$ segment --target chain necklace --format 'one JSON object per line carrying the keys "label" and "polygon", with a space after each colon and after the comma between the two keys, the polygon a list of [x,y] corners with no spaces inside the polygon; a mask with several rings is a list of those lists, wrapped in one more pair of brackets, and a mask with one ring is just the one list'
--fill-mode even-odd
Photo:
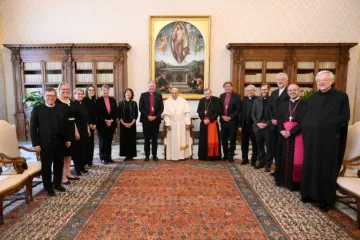
{"label": "chain necklace", "polygon": [[290,114],[289,118],[290,122],[294,119],[293,116],[294,113],[298,105],[301,100],[300,98],[299,100],[296,104],[292,112],[290,107],[291,105],[291,101],[289,101],[289,116]]}
{"label": "chain necklace", "polygon": [[210,105],[212,98],[211,96],[210,98],[209,103],[206,107],[206,103],[207,101],[206,100],[208,99],[205,99],[205,116],[207,113],[207,111]]}

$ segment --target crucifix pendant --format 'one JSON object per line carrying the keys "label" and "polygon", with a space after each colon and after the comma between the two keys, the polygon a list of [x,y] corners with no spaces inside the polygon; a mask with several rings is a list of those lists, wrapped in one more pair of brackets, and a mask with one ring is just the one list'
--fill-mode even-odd
{"label": "crucifix pendant", "polygon": [[154,107],[151,107],[151,111],[154,111]]}
{"label": "crucifix pendant", "polygon": [[293,117],[291,116],[290,115],[289,120],[292,121]]}
{"label": "crucifix pendant", "polygon": [[205,111],[205,116],[207,113],[207,111]]}

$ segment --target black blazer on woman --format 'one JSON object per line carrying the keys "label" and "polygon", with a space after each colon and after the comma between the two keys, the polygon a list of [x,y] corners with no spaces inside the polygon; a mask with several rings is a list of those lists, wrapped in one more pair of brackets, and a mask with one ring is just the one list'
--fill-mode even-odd
{"label": "black blazer on woman", "polygon": [[86,108],[88,113],[88,123],[91,124],[95,125],[97,124],[96,107],[96,99],[94,99],[92,100],[87,97],[84,97],[83,101],[82,101]]}
{"label": "black blazer on woman", "polygon": [[97,99],[96,104],[96,114],[98,123],[97,128],[100,132],[105,130],[108,129],[107,124],[106,126],[105,120],[113,120],[111,127],[114,131],[116,129],[117,123],[116,123],[118,111],[117,106],[116,100],[112,97],[109,97],[109,99],[111,110],[109,114],[107,110],[104,99],[104,97],[101,97]]}
{"label": "black blazer on woman", "polygon": [[[118,117],[120,121],[122,119],[124,122],[129,123],[133,120],[136,120],[138,116],[138,110],[137,103],[134,101],[130,100],[129,102],[125,103],[127,101],[126,100],[119,102],[119,110]],[[128,104],[129,104],[130,108],[130,116],[127,116],[126,112],[125,114],[125,104]]]}

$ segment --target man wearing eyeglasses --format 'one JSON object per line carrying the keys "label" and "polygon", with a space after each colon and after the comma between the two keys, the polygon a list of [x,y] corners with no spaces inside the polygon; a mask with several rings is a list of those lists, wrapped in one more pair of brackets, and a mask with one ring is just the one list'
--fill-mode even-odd
{"label": "man wearing eyeglasses", "polygon": [[[42,165],[41,173],[44,187],[48,196],[55,196],[55,192],[54,189],[64,193],[66,190],[62,185],[61,187],[64,153],[65,148],[71,146],[70,135],[67,129],[69,129],[67,117],[64,113],[66,112],[61,105],[55,104],[57,97],[56,92],[53,88],[45,89],[44,100],[45,98],[45,103],[34,108],[31,115],[30,128],[30,133],[34,150],[40,153]],[[51,171],[52,165],[53,165],[54,178],[52,182]]]}
{"label": "man wearing eyeglasses", "polygon": [[[221,138],[223,150],[224,155],[222,159],[226,161],[227,160],[230,162],[234,162],[234,157],[236,145],[237,130],[238,122],[238,117],[240,110],[240,95],[234,92],[233,91],[233,86],[232,82],[227,82],[223,83],[224,93],[220,95],[220,100],[221,120],[220,118],[221,126]],[[230,146],[228,145],[230,140]]]}

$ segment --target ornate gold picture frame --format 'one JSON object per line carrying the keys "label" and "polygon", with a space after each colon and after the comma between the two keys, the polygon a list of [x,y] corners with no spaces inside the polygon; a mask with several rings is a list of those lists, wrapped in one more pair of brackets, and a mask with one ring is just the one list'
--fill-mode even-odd
{"label": "ornate gold picture frame", "polygon": [[178,88],[181,96],[187,99],[201,99],[205,88],[209,87],[210,43],[210,16],[150,16],[150,42],[149,46],[150,50],[150,72],[151,80],[155,81],[157,86],[157,92],[162,93],[164,98],[169,98],[170,89],[174,87]]}

